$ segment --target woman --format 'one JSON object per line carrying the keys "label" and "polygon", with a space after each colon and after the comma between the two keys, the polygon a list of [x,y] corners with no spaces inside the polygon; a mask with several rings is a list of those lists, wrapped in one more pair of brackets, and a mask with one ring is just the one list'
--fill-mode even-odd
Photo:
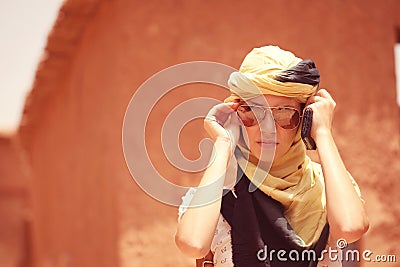
{"label": "woman", "polygon": [[[205,257],[202,261],[202,266],[318,266],[341,266],[340,260],[320,256],[325,246],[335,248],[337,240],[356,241],[367,231],[369,224],[357,184],[346,169],[337,148],[331,131],[335,102],[325,88],[318,90],[319,73],[312,60],[302,60],[291,53],[273,45],[253,49],[245,58],[238,72],[232,74],[228,83],[232,94],[224,102],[212,108],[204,121],[204,127],[214,142],[214,158],[203,175],[200,186],[212,185],[212,190],[205,191],[191,189],[183,199],[176,237],[176,244],[184,254],[197,259]],[[301,121],[305,106],[313,111],[311,137],[315,140],[321,164],[314,163],[306,155],[306,149],[301,137]],[[198,207],[187,209],[190,203],[209,197],[211,193],[217,200]],[[223,189],[232,179],[237,180],[235,185],[227,194]],[[299,257],[303,253],[315,252],[319,259]]]}

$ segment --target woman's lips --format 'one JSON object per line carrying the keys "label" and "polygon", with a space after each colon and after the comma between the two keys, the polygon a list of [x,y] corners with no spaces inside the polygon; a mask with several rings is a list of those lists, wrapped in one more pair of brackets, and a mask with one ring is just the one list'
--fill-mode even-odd
{"label": "woman's lips", "polygon": [[261,146],[267,146],[269,147],[278,145],[279,143],[274,140],[263,140],[261,141],[257,141],[257,143]]}

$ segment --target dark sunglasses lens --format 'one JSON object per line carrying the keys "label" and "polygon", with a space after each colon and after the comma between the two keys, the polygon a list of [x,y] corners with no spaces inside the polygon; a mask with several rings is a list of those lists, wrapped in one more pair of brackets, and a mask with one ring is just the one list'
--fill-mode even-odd
{"label": "dark sunglasses lens", "polygon": [[[258,122],[259,113],[258,110],[253,107],[251,107],[246,105],[242,105],[238,107],[237,112],[237,113],[243,124],[247,127],[253,126],[257,124]],[[261,112],[263,112],[262,109]]]}
{"label": "dark sunglasses lens", "polygon": [[299,125],[300,121],[300,115],[298,110],[287,108],[282,108],[280,109],[275,109],[272,111],[274,119],[279,126],[285,129],[293,129],[297,127]]}
{"label": "dark sunglasses lens", "polygon": [[[278,108],[276,109],[272,109],[272,115],[276,123],[281,127],[285,129],[294,129],[299,125],[300,121],[300,113],[296,109],[288,108]],[[264,109],[256,106],[242,105],[238,107],[237,112],[238,115],[244,125],[244,126],[248,127],[256,125],[264,119],[265,113]]]}

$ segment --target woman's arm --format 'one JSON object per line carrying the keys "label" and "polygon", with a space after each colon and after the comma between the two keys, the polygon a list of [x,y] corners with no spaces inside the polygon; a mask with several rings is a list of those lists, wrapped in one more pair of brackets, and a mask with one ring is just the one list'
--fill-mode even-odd
{"label": "woman's arm", "polygon": [[[205,204],[195,208],[189,208],[180,219],[175,237],[175,241],[178,247],[182,252],[190,257],[197,258],[202,258],[209,252],[220,213],[221,201],[225,178],[225,174],[238,133],[238,125],[235,124],[231,115],[231,122],[223,128],[218,122],[224,122],[230,114],[234,112],[238,105],[233,103],[229,104],[224,104],[218,105],[211,110],[204,122],[204,127],[214,141],[214,152],[215,157],[206,170],[202,178],[198,189],[193,197],[192,202],[197,204],[202,203]],[[210,203],[207,203],[211,200],[215,200]],[[207,184],[212,186],[205,187]]]}
{"label": "woman's arm", "polygon": [[206,204],[200,207],[190,208],[184,213],[179,222],[177,232],[175,238],[176,243],[182,252],[190,257],[197,258],[203,258],[209,251],[220,213],[221,202],[224,180],[224,173],[230,157],[230,141],[222,140],[217,140],[215,143],[215,148],[217,152],[215,159],[207,169],[204,174],[200,183],[199,187],[210,184],[212,184],[212,189],[204,190],[198,189],[195,194],[192,200],[192,203],[198,203],[203,199],[211,199],[211,195],[216,200],[210,204]]}
{"label": "woman's arm", "polygon": [[328,220],[330,225],[330,234],[335,241],[343,237],[349,243],[356,241],[369,229],[369,223],[363,204],[354,187],[334,141],[331,129],[334,108],[336,104],[330,95],[326,90],[322,89],[318,91],[317,95],[310,98],[309,105],[313,110],[313,115],[312,135],[316,142],[324,176],[326,189],[327,211]]}

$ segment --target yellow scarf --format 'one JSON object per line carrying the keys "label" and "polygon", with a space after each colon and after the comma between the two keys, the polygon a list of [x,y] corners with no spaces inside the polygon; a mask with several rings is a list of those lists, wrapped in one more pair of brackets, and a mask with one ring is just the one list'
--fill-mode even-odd
{"label": "yellow scarf", "polygon": [[[326,217],[326,203],[322,170],[320,165],[311,161],[306,155],[306,150],[301,138],[299,127],[293,143],[288,152],[279,159],[273,162],[270,170],[257,166],[258,160],[248,149],[243,140],[243,135],[234,154],[238,164],[250,180],[263,192],[281,203],[285,209],[285,216],[295,232],[303,241],[306,247],[313,245],[319,238],[323,228],[327,221]],[[274,79],[276,74],[299,63],[301,59],[294,56],[291,52],[285,51],[275,46],[267,46],[253,49],[245,58],[238,73],[233,73],[228,83],[232,94],[224,101],[227,102],[237,99],[249,100],[262,94],[268,94],[281,96],[292,97],[303,103],[317,90],[317,86],[299,83],[287,82],[280,82]],[[242,80],[243,74],[247,79]],[[249,79],[252,84],[248,84]]]}

